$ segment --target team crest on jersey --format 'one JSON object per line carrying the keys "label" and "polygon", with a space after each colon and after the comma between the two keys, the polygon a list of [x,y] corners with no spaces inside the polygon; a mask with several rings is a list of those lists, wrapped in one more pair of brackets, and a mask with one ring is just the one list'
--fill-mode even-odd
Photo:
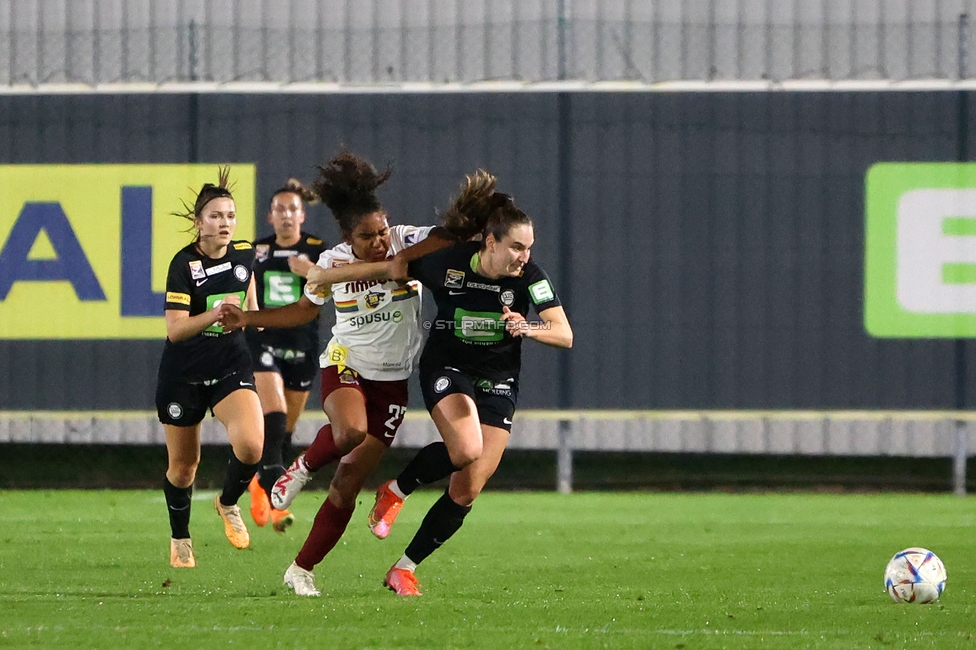
{"label": "team crest on jersey", "polygon": [[358,376],[356,372],[349,368],[345,368],[340,372],[338,373],[338,377],[340,384],[349,385],[358,385]]}
{"label": "team crest on jersey", "polygon": [[264,262],[268,257],[270,250],[270,245],[264,244],[260,244],[255,247],[255,262]]}
{"label": "team crest on jersey", "polygon": [[514,290],[506,289],[499,294],[499,298],[501,303],[506,306],[510,306],[514,303],[515,295]]}
{"label": "team crest on jersey", "polygon": [[195,280],[203,279],[207,277],[201,261],[199,260],[192,260],[188,262],[191,274],[191,278]]}
{"label": "team crest on jersey", "polygon": [[458,289],[463,288],[464,284],[465,273],[463,271],[459,271],[452,269],[447,269],[444,285],[445,288],[454,289]]}
{"label": "team crest on jersey", "polygon": [[383,294],[371,291],[364,296],[364,302],[367,308],[373,309],[379,306],[381,302]]}
{"label": "team crest on jersey", "polygon": [[239,281],[244,282],[248,280],[249,276],[249,271],[246,266],[240,265],[236,265],[233,272],[235,276]]}

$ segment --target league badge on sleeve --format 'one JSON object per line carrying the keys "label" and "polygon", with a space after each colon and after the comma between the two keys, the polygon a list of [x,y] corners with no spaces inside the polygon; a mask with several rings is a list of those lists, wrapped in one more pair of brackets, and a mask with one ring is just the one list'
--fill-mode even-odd
{"label": "league badge on sleeve", "polygon": [[199,260],[192,260],[188,262],[191,274],[191,278],[195,280],[203,279],[207,277],[201,261]]}
{"label": "league badge on sleeve", "polygon": [[465,272],[452,269],[448,269],[445,276],[444,287],[447,288],[459,289],[463,288],[464,284]]}
{"label": "league badge on sleeve", "polygon": [[270,245],[264,244],[260,244],[255,247],[255,262],[262,262],[267,261],[270,249]]}

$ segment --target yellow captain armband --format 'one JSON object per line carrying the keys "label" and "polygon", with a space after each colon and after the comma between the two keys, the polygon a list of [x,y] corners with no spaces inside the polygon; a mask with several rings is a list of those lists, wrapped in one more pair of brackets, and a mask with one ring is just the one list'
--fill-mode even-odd
{"label": "yellow captain armband", "polygon": [[170,292],[166,292],[165,299],[166,303],[173,303],[180,304],[188,306],[191,304],[191,300],[190,295],[184,293]]}

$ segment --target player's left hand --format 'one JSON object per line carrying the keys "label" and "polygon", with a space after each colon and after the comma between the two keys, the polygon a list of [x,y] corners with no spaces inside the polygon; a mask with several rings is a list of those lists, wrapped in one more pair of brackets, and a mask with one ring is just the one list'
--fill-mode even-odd
{"label": "player's left hand", "polygon": [[503,306],[503,314],[501,318],[505,323],[506,330],[511,336],[516,337],[523,336],[528,338],[530,329],[527,321],[522,314],[513,311],[507,306]]}

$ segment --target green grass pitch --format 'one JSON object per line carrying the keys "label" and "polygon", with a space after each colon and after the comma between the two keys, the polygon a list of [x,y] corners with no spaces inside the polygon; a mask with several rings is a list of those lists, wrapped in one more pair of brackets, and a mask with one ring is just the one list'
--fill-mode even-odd
{"label": "green grass pitch", "polygon": [[[228,545],[211,504],[213,492],[195,494],[191,526],[198,563],[196,570],[175,570],[168,566],[168,525],[161,491],[0,491],[0,647],[323,648],[687,648],[971,648],[976,646],[976,558],[973,502],[946,495],[882,494],[878,495],[629,493],[483,493],[462,530],[417,571],[425,596],[403,600],[380,586],[385,571],[399,556],[437,492],[419,492],[407,502],[390,539],[374,540],[364,524],[371,499],[365,494],[344,539],[315,571],[322,598],[296,598],[280,580],[300,547],[324,492],[303,493],[294,505],[298,523],[284,535],[252,526],[252,548],[240,552]],[[941,602],[931,605],[897,605],[882,591],[882,571],[891,554],[915,544],[933,549],[946,563],[950,580]]]}

